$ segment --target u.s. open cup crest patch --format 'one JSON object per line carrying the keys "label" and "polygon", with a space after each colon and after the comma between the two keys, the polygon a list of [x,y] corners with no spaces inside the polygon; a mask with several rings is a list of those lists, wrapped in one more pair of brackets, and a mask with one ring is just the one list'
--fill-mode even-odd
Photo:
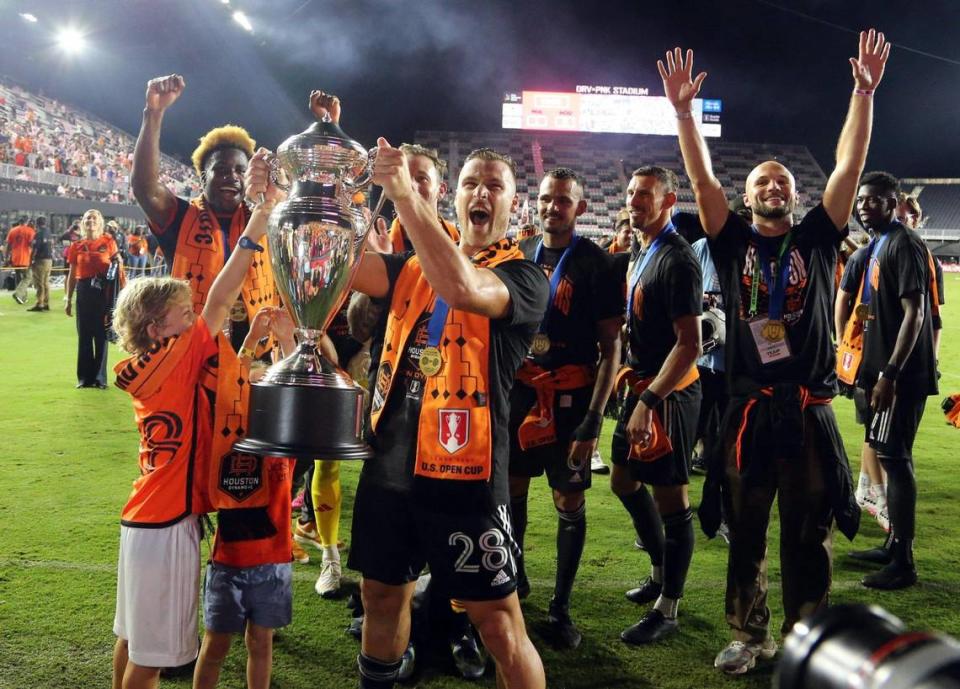
{"label": "u.s. open cup crest patch", "polygon": [[440,409],[439,414],[439,443],[448,453],[453,454],[467,445],[469,438],[469,410],[461,409]]}

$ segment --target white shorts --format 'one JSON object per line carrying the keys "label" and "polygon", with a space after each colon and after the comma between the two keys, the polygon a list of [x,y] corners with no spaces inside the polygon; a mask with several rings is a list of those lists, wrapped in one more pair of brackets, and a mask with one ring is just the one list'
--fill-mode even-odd
{"label": "white shorts", "polygon": [[191,516],[170,527],[154,529],[121,526],[116,611],[113,631],[116,636],[128,641],[128,656],[130,661],[142,667],[176,667],[194,660],[198,653],[197,629],[200,579],[200,530],[197,516]]}

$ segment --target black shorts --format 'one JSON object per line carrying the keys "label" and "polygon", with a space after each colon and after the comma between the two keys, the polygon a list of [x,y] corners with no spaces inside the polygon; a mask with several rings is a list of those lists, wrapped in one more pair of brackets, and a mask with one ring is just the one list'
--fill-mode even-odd
{"label": "black shorts", "polygon": [[590,458],[577,466],[569,462],[569,450],[573,433],[583,420],[589,406],[593,390],[592,386],[566,391],[557,391],[554,406],[554,415],[557,439],[554,443],[524,450],[519,445],[517,430],[536,401],[536,390],[517,381],[511,393],[509,432],[510,436],[510,452],[509,475],[520,477],[538,477],[546,472],[549,486],[562,493],[572,493],[590,489],[591,483]]}
{"label": "black shorts", "polygon": [[630,448],[625,429],[639,397],[631,392],[622,406],[611,444],[611,458],[614,464],[628,466],[633,479],[654,486],[686,485],[690,481],[688,468],[696,438],[696,433],[701,397],[701,388],[699,380],[682,390],[673,392],[665,399],[658,410],[673,447],[672,452],[654,461],[644,462],[628,459]]}
{"label": "black shorts", "polygon": [[[890,408],[878,414],[867,405],[868,418],[865,427],[865,439],[880,457],[912,460],[912,447],[923,415],[927,396],[907,395],[897,394]],[[872,394],[872,389],[864,391],[868,401]]]}
{"label": "black shorts", "polygon": [[857,424],[867,426],[872,413],[864,389],[856,386],[853,391],[853,399]]}
{"label": "black shorts", "polygon": [[379,485],[376,480],[361,476],[355,497],[351,541],[348,567],[361,573],[366,578],[390,585],[402,585],[416,580],[428,563],[435,584],[446,596],[469,601],[499,600],[516,590],[518,547],[514,538],[507,504],[496,504],[486,482],[475,482],[477,491],[487,493],[478,497],[477,504],[487,504],[488,509],[435,512],[413,491],[403,491]]}

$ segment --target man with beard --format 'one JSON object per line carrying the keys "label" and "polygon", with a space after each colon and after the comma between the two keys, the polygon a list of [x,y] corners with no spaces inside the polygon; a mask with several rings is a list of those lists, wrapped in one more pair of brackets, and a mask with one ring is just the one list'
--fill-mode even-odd
{"label": "man with beard", "polygon": [[[164,113],[181,95],[185,87],[184,77],[175,74],[150,80],[147,85],[145,106],[141,128],[135,147],[131,183],[134,195],[150,222],[150,229],[157,238],[171,276],[189,280],[194,297],[194,309],[197,314],[201,313],[213,281],[228,259],[251,215],[244,202],[243,178],[250,158],[254,152],[255,143],[243,128],[231,125],[216,128],[204,135],[191,158],[203,189],[201,196],[189,201],[176,196],[159,181],[160,154],[159,141]],[[241,296],[249,321],[260,307],[279,305],[267,250],[257,254],[251,265]],[[233,342],[242,342],[242,333],[232,333]]]}
{"label": "man with beard", "polygon": [[827,181],[822,202],[795,225],[792,218],[797,200],[794,176],[779,162],[767,161],[755,167],[746,180],[744,202],[752,211],[753,225],[729,211],[723,187],[714,175],[706,145],[693,120],[692,105],[706,74],[692,75],[693,52],[670,51],[658,65],[666,96],[676,110],[680,146],[720,281],[726,312],[727,338],[726,369],[731,395],[720,433],[727,455],[708,470],[714,477],[723,473],[724,508],[731,534],[725,612],[735,639],[717,655],[714,665],[729,674],[741,674],[754,667],[757,657],[772,658],[778,647],[769,632],[770,611],[767,604],[766,533],[773,499],[778,496],[781,525],[781,564],[785,619],[781,630],[785,636],[799,619],[827,605],[831,576],[831,522],[834,517],[847,537],[855,535],[859,514],[853,498],[849,467],[830,402],[837,391],[831,317],[838,247],[845,234],[868,147],[873,115],[873,94],[882,77],[889,50],[882,33],[861,32],[858,57],[850,59],[855,85],[836,150],[836,167]]}
{"label": "man with beard", "polygon": [[591,485],[590,460],[597,446],[603,413],[620,361],[620,333],[624,308],[620,284],[611,268],[609,256],[591,241],[576,234],[576,219],[587,210],[581,181],[574,171],[559,167],[547,173],[539,187],[538,208],[543,234],[519,242],[525,257],[539,265],[550,280],[550,301],[530,351],[519,371],[510,399],[510,501],[516,539],[520,548],[518,593],[524,597],[529,591],[522,553],[527,520],[527,496],[531,479],[546,472],[558,515],[556,582],[547,620],[555,644],[569,650],[578,647],[582,636],[569,616],[569,601],[586,537],[585,492]]}
{"label": "man with beard", "polygon": [[[676,202],[678,181],[674,173],[659,166],[645,166],[633,171],[625,196],[632,223],[639,236],[640,252],[627,277],[628,370],[620,378],[630,387],[621,409],[611,446],[612,462],[611,487],[630,515],[638,537],[651,559],[651,574],[639,587],[626,592],[627,599],[638,604],[655,604],[638,622],[621,633],[621,640],[631,644],[652,643],[678,631],[677,613],[694,547],[694,535],[687,486],[689,479],[688,468],[694,443],[701,391],[695,360],[702,354],[700,324],[702,285],[700,266],[688,243],[677,233],[670,216]],[[646,489],[652,486],[653,498]]]}
{"label": "man with beard", "polygon": [[912,447],[928,396],[937,393],[933,322],[935,279],[926,245],[918,235],[896,220],[898,181],[886,172],[864,174],[856,201],[858,217],[873,237],[855,265],[856,275],[846,276],[845,290],[858,292],[853,316],[863,322],[863,358],[856,381],[867,403],[865,414],[866,440],[887,475],[886,497],[891,533],[885,546],[851,554],[854,558],[885,565],[881,570],[863,577],[863,586],[888,590],[908,587],[917,581],[912,549],[915,527],[916,489],[913,467]]}
{"label": "man with beard", "polygon": [[[393,687],[409,637],[411,600],[416,579],[427,562],[436,584],[462,603],[497,664],[499,686],[542,688],[546,681],[539,655],[527,636],[516,592],[516,546],[509,518],[507,467],[508,447],[508,397],[515,373],[527,352],[547,304],[549,287],[541,269],[525,259],[515,243],[505,238],[511,217],[519,205],[513,161],[487,148],[468,154],[459,178],[455,204],[463,233],[457,246],[437,219],[436,209],[415,192],[405,153],[382,140],[373,178],[393,202],[416,254],[364,254],[353,288],[390,303],[385,342],[373,397],[370,440],[376,456],[364,464],[356,495],[349,566],[363,573],[361,592],[365,611],[359,669],[362,689]],[[267,167],[258,164],[256,173],[265,180]]]}

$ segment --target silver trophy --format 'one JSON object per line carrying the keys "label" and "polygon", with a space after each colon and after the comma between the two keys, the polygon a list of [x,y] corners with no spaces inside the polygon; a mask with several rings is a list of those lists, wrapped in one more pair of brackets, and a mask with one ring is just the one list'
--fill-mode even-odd
{"label": "silver trophy", "polygon": [[[347,297],[367,235],[383,205],[383,193],[372,215],[366,203],[376,149],[366,150],[327,118],[283,142],[271,162],[271,180],[290,191],[287,200],[277,205],[269,217],[267,235],[275,280],[285,305],[297,327],[299,345],[295,353],[270,367],[263,378],[251,386],[247,437],[235,444],[235,450],[261,455],[291,456],[321,459],[365,459],[373,454],[361,438],[363,391],[347,373],[321,355],[318,341]],[[290,183],[280,185],[281,170]]]}

